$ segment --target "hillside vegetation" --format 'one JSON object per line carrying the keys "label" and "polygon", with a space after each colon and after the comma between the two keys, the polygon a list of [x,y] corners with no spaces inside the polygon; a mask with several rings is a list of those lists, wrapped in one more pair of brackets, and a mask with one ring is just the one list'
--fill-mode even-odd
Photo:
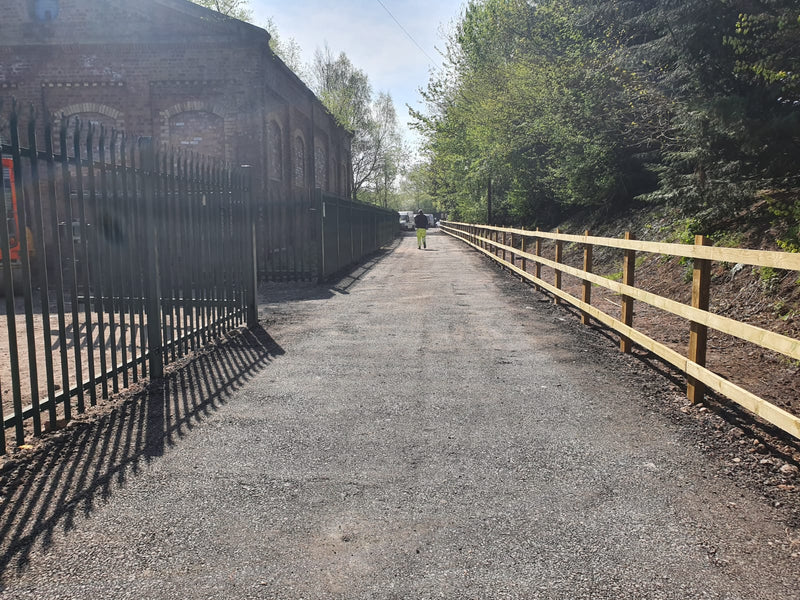
{"label": "hillside vegetation", "polygon": [[688,235],[699,233],[723,236],[732,220],[755,219],[774,231],[777,244],[785,250],[800,251],[800,51],[800,8],[795,0],[470,0],[450,33],[445,50],[446,64],[422,92],[428,108],[413,115],[424,140],[426,187],[441,210],[454,220],[551,227],[578,211],[590,209],[611,215],[645,203],[658,204],[675,216]]}

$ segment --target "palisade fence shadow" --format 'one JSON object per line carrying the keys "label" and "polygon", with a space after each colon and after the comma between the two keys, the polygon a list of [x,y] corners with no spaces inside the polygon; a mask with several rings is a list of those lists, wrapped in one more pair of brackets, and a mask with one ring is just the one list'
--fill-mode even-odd
{"label": "palisade fence shadow", "polygon": [[1,284],[6,312],[0,332],[0,452],[63,424],[110,394],[162,375],[165,367],[233,328],[257,324],[255,226],[249,169],[231,167],[204,157],[155,147],[150,138],[131,139],[122,133],[63,118],[57,130],[47,122],[40,129],[33,115],[26,121],[24,145],[20,143],[20,118],[13,107],[0,148],[3,170],[0,205],[4,214],[0,224]]}
{"label": "palisade fence shadow", "polygon": [[257,327],[232,332],[226,343],[190,357],[182,368],[168,371],[158,385],[144,388],[92,421],[78,421],[75,426],[56,436],[28,461],[11,461],[0,475],[0,593],[7,578],[31,564],[33,551],[49,552],[58,533],[71,531],[139,473],[144,466],[160,458],[167,449],[177,445],[228,403],[237,391],[285,353],[263,328]]}

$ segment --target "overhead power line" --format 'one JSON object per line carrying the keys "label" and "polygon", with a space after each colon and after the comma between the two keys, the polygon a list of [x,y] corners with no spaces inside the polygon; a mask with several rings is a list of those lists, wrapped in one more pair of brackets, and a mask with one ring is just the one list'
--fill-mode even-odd
{"label": "overhead power line", "polygon": [[384,9],[387,13],[397,25],[404,33],[409,39],[426,57],[432,65],[435,65],[436,63],[413,37],[398,20],[381,0],[376,0]]}

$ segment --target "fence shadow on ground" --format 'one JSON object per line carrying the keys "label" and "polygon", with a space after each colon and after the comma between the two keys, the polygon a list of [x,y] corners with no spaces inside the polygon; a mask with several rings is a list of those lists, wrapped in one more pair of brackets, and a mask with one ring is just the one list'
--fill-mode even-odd
{"label": "fence shadow on ground", "polygon": [[329,280],[327,284],[330,289],[341,294],[349,294],[348,290],[361,280],[373,269],[392,253],[396,249],[400,243],[400,238],[395,238],[392,243],[368,255],[357,265],[347,272],[340,273]]}
{"label": "fence shadow on ground", "polygon": [[10,461],[0,474],[0,592],[5,573],[10,569],[22,570],[30,560],[32,551],[46,551],[51,546],[55,530],[69,531],[76,526],[76,517],[91,515],[97,502],[108,498],[141,470],[142,465],[157,459],[167,447],[176,445],[212,414],[226,404],[233,393],[285,352],[263,328],[233,332],[226,341],[201,352],[178,365],[161,380],[117,403],[111,410],[75,421],[65,429],[47,438],[31,456]]}
{"label": "fence shadow on ground", "polygon": [[402,235],[382,248],[366,256],[359,262],[331,276],[321,283],[315,282],[272,282],[264,283],[259,286],[259,298],[261,303],[286,303],[290,302],[328,299],[337,294],[348,294],[350,289],[360,281],[373,269],[396,249],[401,242]]}

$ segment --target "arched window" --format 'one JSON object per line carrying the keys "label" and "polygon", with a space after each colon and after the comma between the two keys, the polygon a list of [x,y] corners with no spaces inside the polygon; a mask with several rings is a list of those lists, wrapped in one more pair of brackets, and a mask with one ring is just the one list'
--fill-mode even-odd
{"label": "arched window", "polygon": [[323,148],[321,144],[316,144],[315,153],[315,175],[316,187],[324,190],[328,190],[328,178],[327,157],[325,149]]}
{"label": "arched window", "polygon": [[268,169],[269,177],[277,180],[281,180],[283,171],[282,133],[280,127],[275,120],[269,122],[268,131]]}
{"label": "arched window", "polygon": [[294,140],[294,173],[293,182],[296,187],[305,187],[305,145],[301,136],[297,135]]}
{"label": "arched window", "polygon": [[86,138],[89,127],[94,126],[93,147],[97,151],[101,134],[101,126],[105,131],[107,145],[113,129],[120,129],[124,128],[123,116],[121,112],[107,105],[87,103],[65,106],[54,112],[54,124],[56,152],[60,152],[60,132],[63,118],[67,118],[67,127],[66,146],[68,155],[72,155],[74,151],[74,136],[76,120],[80,122],[81,135],[79,137],[81,147],[80,151],[82,156],[86,156]]}
{"label": "arched window", "polygon": [[169,120],[170,145],[175,148],[180,148],[210,157],[225,157],[225,141],[224,120],[218,115],[204,111],[185,111],[172,116]]}

